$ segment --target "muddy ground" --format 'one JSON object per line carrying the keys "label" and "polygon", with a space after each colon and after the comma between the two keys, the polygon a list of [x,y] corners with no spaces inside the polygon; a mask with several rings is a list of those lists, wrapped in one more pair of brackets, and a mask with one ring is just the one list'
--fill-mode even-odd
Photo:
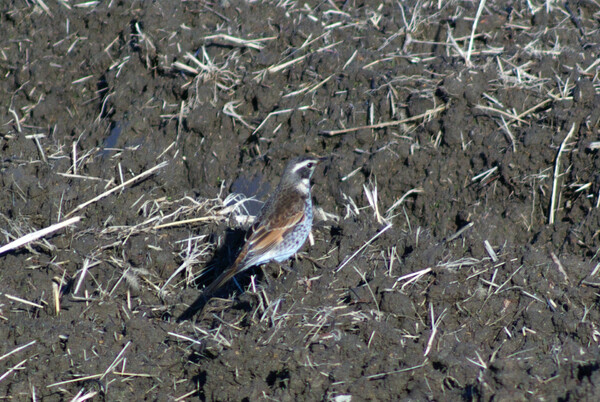
{"label": "muddy ground", "polygon": [[[600,8],[595,1],[489,3],[479,10],[475,2],[457,1],[360,2],[316,1],[56,2],[3,2],[0,6],[0,136],[1,155],[0,230],[2,245],[62,221],[68,226],[0,255],[0,394],[8,400],[338,400],[584,400],[600,393],[599,229],[600,225],[599,92]],[[205,285],[232,260],[259,202],[240,202],[250,196],[262,201],[277,184],[287,159],[308,152],[331,157],[314,174],[313,199],[320,210],[310,244],[283,268],[274,263],[242,274],[199,311],[189,311]]]}

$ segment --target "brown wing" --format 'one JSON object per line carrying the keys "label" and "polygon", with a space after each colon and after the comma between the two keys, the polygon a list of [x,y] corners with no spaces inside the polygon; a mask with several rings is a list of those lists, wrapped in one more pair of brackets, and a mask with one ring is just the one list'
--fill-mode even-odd
{"label": "brown wing", "polygon": [[261,219],[252,229],[251,233],[247,240],[248,255],[246,261],[251,262],[253,256],[257,256],[265,253],[269,251],[280,243],[286,235],[294,229],[296,225],[304,219],[305,198],[301,196],[296,192],[289,189],[285,196],[280,197],[262,214]]}
{"label": "brown wing", "polygon": [[304,217],[303,211],[300,211],[288,217],[284,222],[283,220],[276,225],[268,225],[272,227],[263,226],[259,227],[248,240],[250,244],[250,250],[254,253],[263,253],[280,243],[283,239]]}

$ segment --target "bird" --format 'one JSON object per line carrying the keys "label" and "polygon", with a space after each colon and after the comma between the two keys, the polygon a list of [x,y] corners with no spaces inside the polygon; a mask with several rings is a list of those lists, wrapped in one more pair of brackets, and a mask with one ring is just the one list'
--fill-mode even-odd
{"label": "bird", "polygon": [[279,183],[275,190],[263,205],[254,223],[246,235],[244,244],[233,264],[226,269],[207,287],[202,291],[205,301],[237,274],[255,266],[274,261],[280,263],[291,257],[302,247],[310,233],[313,219],[313,210],[310,180],[316,167],[324,158],[315,157],[307,154],[296,157],[289,161],[284,170]]}

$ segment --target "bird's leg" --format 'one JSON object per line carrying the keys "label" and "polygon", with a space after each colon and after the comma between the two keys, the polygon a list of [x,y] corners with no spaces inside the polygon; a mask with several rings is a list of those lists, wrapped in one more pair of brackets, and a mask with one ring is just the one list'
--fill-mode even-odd
{"label": "bird's leg", "polygon": [[279,267],[284,271],[288,273],[291,273],[295,271],[291,268],[291,266],[280,264],[279,263]]}
{"label": "bird's leg", "polygon": [[266,282],[267,282],[267,286],[270,287],[271,285],[271,284],[268,273],[266,272],[265,267],[267,265],[260,265],[260,268],[262,272]]}
{"label": "bird's leg", "polygon": [[297,257],[301,259],[305,259],[309,261],[313,264],[318,268],[321,269],[325,268],[325,267],[314,259],[309,256],[304,254],[305,255],[298,254]]}
{"label": "bird's leg", "polygon": [[235,277],[232,277],[233,281],[237,287],[240,292],[240,294],[243,294],[244,292],[244,290]]}

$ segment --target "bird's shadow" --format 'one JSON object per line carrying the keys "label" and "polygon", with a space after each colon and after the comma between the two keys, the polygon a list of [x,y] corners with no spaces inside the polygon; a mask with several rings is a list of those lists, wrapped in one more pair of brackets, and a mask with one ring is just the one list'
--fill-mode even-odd
{"label": "bird's shadow", "polygon": [[[207,275],[203,275],[195,281],[194,286],[200,289],[208,285],[218,277],[220,273],[232,265],[240,250],[243,245],[247,231],[240,229],[228,229],[225,233],[225,238],[222,246],[216,250],[212,258],[205,266],[213,267]],[[213,294],[207,296],[201,293],[198,297],[177,319],[178,323],[192,319],[195,315],[203,310],[208,302],[214,297],[228,295],[235,289],[239,289],[236,280],[231,280]],[[243,272],[247,275],[251,270]],[[244,274],[239,275],[236,276],[246,277]]]}

